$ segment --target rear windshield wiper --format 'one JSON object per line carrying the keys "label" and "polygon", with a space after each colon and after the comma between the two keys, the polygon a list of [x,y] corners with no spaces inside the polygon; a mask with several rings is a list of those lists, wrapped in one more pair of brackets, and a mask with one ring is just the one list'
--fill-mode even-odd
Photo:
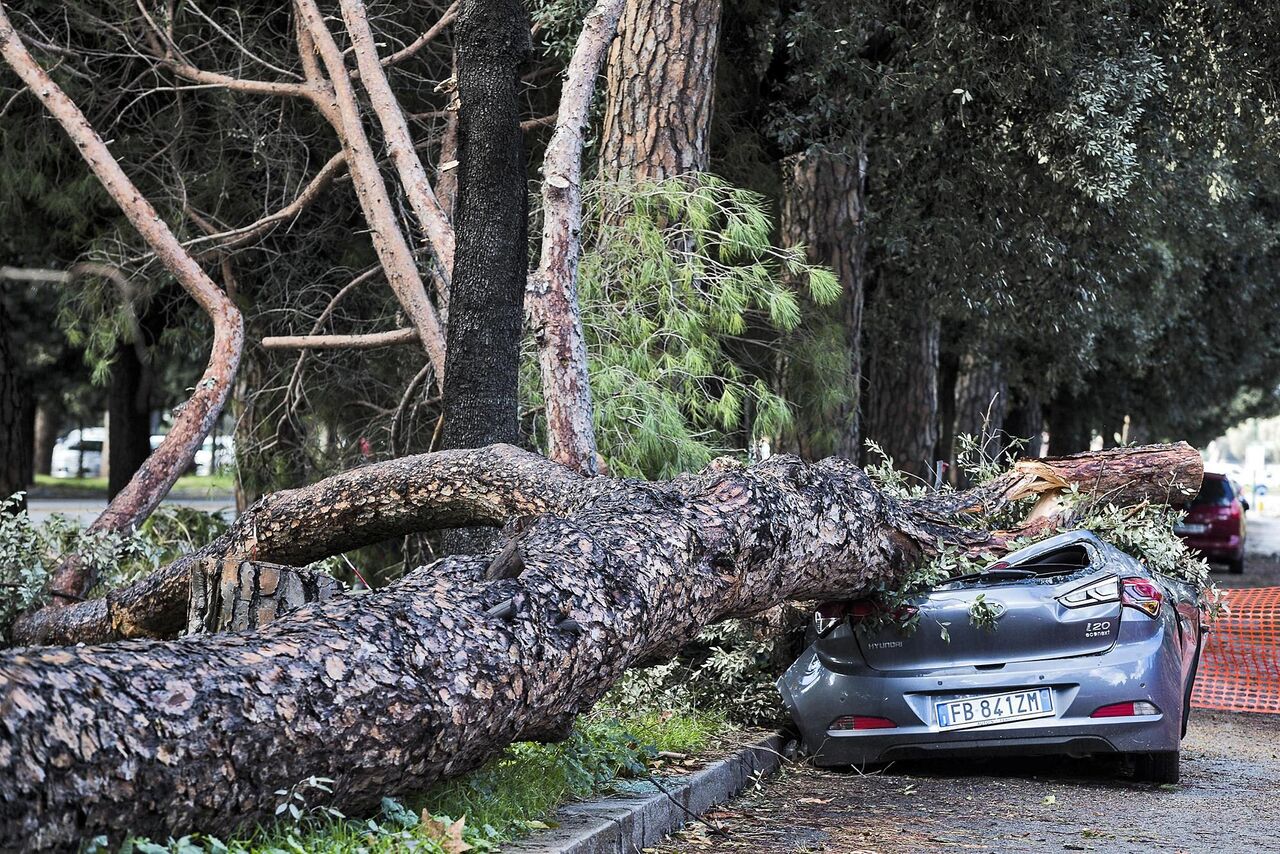
{"label": "rear windshield wiper", "polygon": [[978,580],[1020,579],[1025,578],[1037,577],[1039,573],[1030,569],[1011,567],[1002,567],[998,568],[991,568],[946,579],[945,583],[960,582]]}

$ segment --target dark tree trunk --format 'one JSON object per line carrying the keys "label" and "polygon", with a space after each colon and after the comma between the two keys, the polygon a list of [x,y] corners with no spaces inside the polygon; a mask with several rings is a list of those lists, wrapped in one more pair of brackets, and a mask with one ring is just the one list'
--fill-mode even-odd
{"label": "dark tree trunk", "polygon": [[[848,387],[851,399],[835,413],[820,413],[821,417],[833,419],[837,426],[833,453],[857,461],[861,443],[859,418],[862,354],[862,325],[866,247],[865,219],[867,162],[864,148],[851,151],[814,150],[798,156],[788,165],[789,180],[784,195],[781,222],[784,242],[789,246],[804,244],[810,262],[830,266],[836,273],[843,287],[840,311],[848,354]],[[821,426],[810,423],[803,411],[799,416],[798,431],[812,433]],[[797,444],[806,447],[813,445],[802,436]]]}
{"label": "dark tree trunk", "polygon": [[64,414],[60,400],[55,393],[51,396],[40,399],[37,404],[34,428],[33,447],[33,467],[35,475],[50,475],[52,471],[52,456]]}
{"label": "dark tree trunk", "polygon": [[[196,829],[222,835],[271,818],[284,790],[312,774],[335,779],[331,802],[353,816],[373,810],[383,796],[399,796],[475,767],[512,742],[561,732],[631,665],[688,641],[710,621],[759,612],[783,600],[849,597],[899,578],[947,541],[978,553],[1002,553],[1019,533],[974,532],[939,520],[979,503],[998,508],[1037,494],[1050,503],[1064,482],[1104,492],[1118,503],[1189,498],[1199,488],[1203,463],[1194,448],[1183,444],[1030,462],[976,490],[901,501],[880,493],[861,470],[841,458],[810,465],[782,455],[748,469],[732,462],[668,483],[578,477],[568,470],[510,446],[422,456],[355,470],[266,504],[241,536],[302,537],[291,554],[303,560],[343,522],[393,529],[397,489],[415,493],[419,523],[450,524],[469,509],[487,519],[541,514],[524,524],[509,524],[507,546],[495,557],[458,556],[418,570],[383,592],[308,605],[257,630],[177,640],[0,653],[0,850],[67,848],[100,832],[118,839],[127,831],[163,838]],[[1061,521],[1049,515],[1032,523],[1040,530]],[[297,512],[314,517],[300,527]]]}
{"label": "dark tree trunk", "polygon": [[108,496],[113,499],[129,482],[150,454],[150,387],[149,368],[139,356],[138,347],[131,343],[120,343],[117,347],[115,360],[113,364],[108,399]]}
{"label": "dark tree trunk", "polygon": [[612,180],[656,181],[707,168],[722,0],[685,0],[672,4],[647,0],[627,0],[609,58],[607,76],[608,97],[601,152],[601,173]]}
{"label": "dark tree trunk", "polygon": [[[528,197],[523,136],[520,126],[519,69],[530,51],[529,20],[520,0],[463,0],[456,26],[459,179],[455,216],[456,254],[450,291],[443,403],[443,447],[472,448],[498,442],[517,443],[519,343],[523,325],[523,303],[528,274]],[[444,543],[448,551],[467,550],[492,538],[482,531],[451,534]]]}
{"label": "dark tree trunk", "polygon": [[1044,425],[1043,409],[1038,398],[1022,393],[1017,396],[1006,418],[1005,429],[1010,439],[1020,439],[1025,443],[1018,455],[1029,457],[1039,457],[1043,454],[1042,436]]}
{"label": "dark tree trunk", "polygon": [[458,138],[459,184],[455,218],[457,247],[451,292],[444,394],[443,444],[451,449],[477,447],[496,442],[514,442],[518,438],[517,405],[518,346],[523,322],[523,298],[528,274],[527,197],[523,136],[520,127],[519,68],[530,50],[527,16],[520,1],[463,2],[456,28],[458,91],[460,102]]}
{"label": "dark tree trunk", "polygon": [[[995,460],[1005,444],[1004,432],[1005,416],[1008,405],[1008,390],[1003,366],[1000,361],[968,351],[961,355],[955,382],[953,436],[957,442],[960,436],[967,435],[975,439],[984,458]],[[956,467],[954,483],[961,486],[969,485],[963,471]],[[956,444],[952,453],[957,457],[961,450]]]}
{"label": "dark tree trunk", "polygon": [[1062,394],[1051,402],[1046,413],[1049,436],[1049,452],[1055,455],[1069,454],[1084,451],[1090,446],[1092,435],[1091,427],[1086,409],[1079,397],[1073,394]]}
{"label": "dark tree trunk", "polygon": [[917,313],[902,319],[899,340],[889,340],[882,330],[869,355],[867,368],[869,377],[866,404],[863,409],[865,437],[877,441],[899,468],[931,484],[940,433],[938,383],[940,327],[938,321],[929,317],[926,309],[921,305]]}
{"label": "dark tree trunk", "polygon": [[[0,501],[5,501],[14,494],[25,491],[33,479],[35,401],[31,383],[22,371],[22,358],[13,335],[15,325],[6,308],[3,296],[0,296]],[[24,496],[18,507],[25,508],[26,504]]]}

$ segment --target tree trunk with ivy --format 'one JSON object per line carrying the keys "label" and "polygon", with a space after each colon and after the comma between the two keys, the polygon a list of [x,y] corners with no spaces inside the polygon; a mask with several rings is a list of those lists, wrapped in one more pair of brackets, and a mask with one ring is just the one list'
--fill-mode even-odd
{"label": "tree trunk with ivy", "polygon": [[[177,640],[8,651],[0,662],[0,850],[69,848],[85,837],[129,831],[161,837],[195,830],[226,835],[272,817],[282,790],[313,774],[336,781],[327,801],[354,816],[374,809],[382,797],[402,795],[478,766],[513,741],[556,739],[632,665],[679,647],[712,621],[756,613],[785,600],[849,597],[895,582],[948,543],[975,555],[1000,555],[1019,537],[1058,525],[1056,493],[1073,483],[1118,503],[1187,500],[1199,487],[1203,463],[1194,448],[1181,444],[1109,451],[1063,459],[1022,461],[1006,474],[968,492],[902,500],[882,491],[853,463],[835,458],[812,464],[782,455],[748,468],[727,460],[667,483],[587,477],[509,445],[440,453],[370,465],[264,501],[221,540],[220,552],[260,561],[266,553],[294,566],[375,538],[465,524],[504,524],[501,547],[486,555],[450,557],[419,569],[382,592],[312,603],[254,630]],[[979,506],[990,513],[1037,494],[1044,509],[1012,531],[975,530],[964,525],[964,514]],[[214,573],[226,562],[195,560],[174,576],[193,584],[192,572]]]}

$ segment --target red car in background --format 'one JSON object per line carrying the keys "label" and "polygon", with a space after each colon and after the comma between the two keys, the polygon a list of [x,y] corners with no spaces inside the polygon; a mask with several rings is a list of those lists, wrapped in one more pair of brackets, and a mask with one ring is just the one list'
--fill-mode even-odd
{"label": "red car in background", "polygon": [[1174,530],[1188,546],[1201,552],[1209,561],[1226,564],[1232,574],[1243,574],[1246,525],[1244,514],[1249,504],[1239,496],[1225,475],[1205,472],[1200,492],[1186,509],[1186,517]]}

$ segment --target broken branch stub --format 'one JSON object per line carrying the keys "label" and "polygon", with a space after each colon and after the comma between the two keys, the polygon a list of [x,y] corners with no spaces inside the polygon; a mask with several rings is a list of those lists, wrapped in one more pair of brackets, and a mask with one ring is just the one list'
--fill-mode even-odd
{"label": "broken branch stub", "polygon": [[[529,463],[530,454],[502,447],[453,453],[435,485],[436,497],[448,503],[455,488],[469,488],[470,500],[513,517],[530,514],[516,505],[544,504],[518,533],[518,560],[459,556],[420,569],[378,593],[308,604],[258,630],[165,642],[139,641],[96,647],[15,650],[0,656],[0,849],[71,847],[82,837],[125,830],[160,837],[196,830],[223,835],[271,818],[279,791],[313,774],[335,779],[332,802],[351,815],[374,809],[382,797],[406,794],[477,766],[514,741],[559,733],[575,715],[590,707],[627,668],[659,651],[678,647],[712,621],[756,613],[785,600],[849,597],[899,578],[948,541],[979,541],[985,534],[943,524],[921,505],[885,495],[853,464],[837,458],[814,464],[780,456],[748,468],[733,465],[663,483],[578,477],[544,460],[539,471],[555,479],[555,501],[514,500],[521,479],[491,475],[486,487],[448,478],[447,471],[490,473],[474,456]],[[456,526],[456,515],[418,511],[426,521]],[[1188,462],[1177,447],[1161,451],[1172,468]],[[316,540],[293,554],[315,554]]]}

